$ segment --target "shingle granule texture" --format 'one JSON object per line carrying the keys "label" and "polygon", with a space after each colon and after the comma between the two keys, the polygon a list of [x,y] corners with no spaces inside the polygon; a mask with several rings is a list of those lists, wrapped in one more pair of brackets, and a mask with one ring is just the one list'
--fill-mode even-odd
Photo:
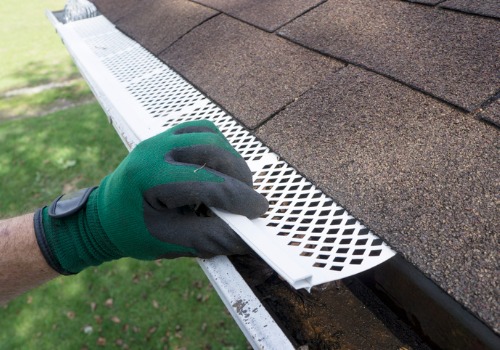
{"label": "shingle granule texture", "polygon": [[463,0],[448,0],[441,4],[440,6],[447,8],[453,9],[466,12],[500,18],[500,0],[483,0],[479,1]]}
{"label": "shingle granule texture", "polygon": [[218,15],[195,29],[181,39],[159,56],[162,59],[237,118],[241,120],[247,127],[253,128],[302,94],[329,73],[344,67],[339,62],[303,48],[275,35],[268,33],[224,15]]}
{"label": "shingle granule texture", "polygon": [[275,0],[273,1],[265,0],[194,0],[197,2],[209,6],[267,31],[274,31],[291,20],[313,7],[326,0],[303,0],[299,1],[293,0]]}
{"label": "shingle granule texture", "polygon": [[444,0],[404,0],[406,1],[416,3],[426,4],[431,5],[435,5],[443,1]]}
{"label": "shingle granule texture", "polygon": [[114,22],[119,19],[131,12],[133,12],[135,8],[140,8],[144,5],[144,1],[136,0],[89,0],[93,2],[98,10],[111,21]]}
{"label": "shingle granule texture", "polygon": [[498,100],[497,100],[487,107],[480,113],[480,117],[483,119],[488,121],[494,124],[499,127],[500,127],[500,99]]}
{"label": "shingle granule texture", "polygon": [[458,111],[432,98],[386,78],[351,66],[333,74],[290,105],[257,130],[257,134],[261,139],[339,203],[343,205],[431,278],[446,291],[496,330],[500,331],[499,241],[500,237],[499,203],[500,177],[500,136],[497,128]]}
{"label": "shingle granule texture", "polygon": [[141,6],[128,14],[115,23],[117,27],[153,53],[158,54],[192,29],[204,21],[218,13],[212,9],[184,0],[171,0],[167,1],[159,0],[148,1],[147,6]]}
{"label": "shingle granule texture", "polygon": [[278,33],[305,46],[392,77],[407,84],[468,110],[474,110],[484,101],[490,98],[500,86],[500,42],[499,38],[500,22],[493,19],[467,15],[434,7],[423,6],[400,1],[331,0],[300,17],[282,28]]}

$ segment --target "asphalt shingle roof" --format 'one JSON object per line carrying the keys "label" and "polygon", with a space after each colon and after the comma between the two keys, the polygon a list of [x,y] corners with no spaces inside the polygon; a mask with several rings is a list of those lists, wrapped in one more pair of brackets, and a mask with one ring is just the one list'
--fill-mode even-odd
{"label": "asphalt shingle roof", "polygon": [[163,52],[160,57],[209,96],[218,102],[250,128],[254,128],[306,91],[327,74],[343,67],[341,63],[301,47],[277,36],[263,31],[225,15],[221,14],[198,27]]}
{"label": "asphalt shingle roof", "polygon": [[155,1],[151,8],[138,1],[134,11],[130,11],[131,1],[94,0],[99,9],[125,32],[149,49],[257,134],[263,141],[366,224],[429,277],[492,328],[500,332],[499,234],[500,140],[498,127],[500,118],[500,28],[498,0],[402,1],[391,0],[369,1],[354,0],[304,1],[241,1],[197,0]]}
{"label": "asphalt shingle roof", "polygon": [[140,6],[142,3],[142,1],[132,0],[122,0],[119,4],[115,1],[99,0],[91,0],[96,6],[100,12],[106,14],[106,16],[110,21],[114,22],[118,20],[130,12],[133,12],[136,6]]}
{"label": "asphalt shingle roof", "polygon": [[121,18],[116,23],[117,27],[138,42],[143,46],[148,48],[151,52],[157,54],[176,41],[192,29],[211,17],[217,14],[217,12],[208,8],[188,1],[178,0],[163,1],[161,0],[148,1],[147,7],[139,2],[133,10]]}
{"label": "asphalt shingle roof", "polygon": [[488,121],[500,127],[500,99],[497,99],[497,100],[486,108],[480,115],[483,119]]}
{"label": "asphalt shingle roof", "polygon": [[436,5],[443,1],[444,0],[408,0],[408,2],[412,2],[416,3],[432,5]]}
{"label": "asphalt shingle roof", "polygon": [[462,11],[467,13],[471,13],[499,18],[500,18],[500,2],[497,0],[483,0],[479,1],[463,0],[448,0],[441,4],[443,7],[456,10]]}
{"label": "asphalt shingle roof", "polygon": [[498,54],[500,25],[496,20],[467,15],[437,8],[411,4],[399,1],[330,0],[281,29],[280,34],[302,45],[389,76],[443,99],[470,111],[476,109],[482,101],[493,95],[500,85],[500,60]]}
{"label": "asphalt shingle roof", "polygon": [[265,0],[196,0],[195,1],[223,12],[238,19],[251,24],[264,30],[272,32],[293,19],[321,3],[326,0],[304,0],[300,1],[290,0],[275,0],[273,1]]}

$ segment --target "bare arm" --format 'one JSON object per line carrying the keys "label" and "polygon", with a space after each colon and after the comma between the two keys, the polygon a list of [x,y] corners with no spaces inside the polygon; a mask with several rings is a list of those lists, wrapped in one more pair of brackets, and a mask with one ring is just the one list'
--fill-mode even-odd
{"label": "bare arm", "polygon": [[3,304],[22,293],[42,284],[45,282],[60,275],[49,267],[39,249],[34,232],[33,221],[33,214],[27,214],[22,216],[0,221],[0,304]]}

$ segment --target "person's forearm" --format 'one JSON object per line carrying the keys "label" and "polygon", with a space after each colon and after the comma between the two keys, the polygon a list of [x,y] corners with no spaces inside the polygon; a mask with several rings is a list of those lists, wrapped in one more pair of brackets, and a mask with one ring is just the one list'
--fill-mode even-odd
{"label": "person's forearm", "polygon": [[27,214],[25,215],[0,221],[0,304],[5,303],[16,296],[60,275],[49,267],[38,246],[34,232],[33,221],[33,214]]}

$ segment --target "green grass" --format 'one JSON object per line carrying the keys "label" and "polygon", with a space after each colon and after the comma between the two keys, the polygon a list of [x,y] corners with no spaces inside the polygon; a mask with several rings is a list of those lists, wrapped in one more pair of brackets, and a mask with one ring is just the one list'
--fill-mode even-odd
{"label": "green grass", "polygon": [[26,212],[51,201],[61,193],[97,184],[99,180],[113,170],[128,152],[111,126],[107,123],[107,119],[97,102],[89,105],[81,106],[38,118],[23,119],[0,123],[0,187],[2,191],[2,199],[0,203],[0,216],[7,217]]}
{"label": "green grass", "polygon": [[0,6],[0,93],[17,88],[36,85],[78,77],[78,72],[53,28],[45,16],[45,9],[57,10],[64,8],[65,0],[48,0],[24,1],[2,0]]}
{"label": "green grass", "polygon": [[142,262],[130,259],[105,264],[97,268],[91,268],[74,277],[59,278],[21,297],[4,309],[0,309],[1,318],[0,347],[4,349],[93,349],[105,341],[109,348],[120,348],[126,345],[131,349],[172,349],[176,348],[197,349],[245,349],[245,344],[238,333],[232,331],[233,320],[225,312],[220,302],[197,264],[189,259],[172,261]]}
{"label": "green grass", "polygon": [[37,116],[45,115],[52,110],[64,108],[70,105],[76,104],[93,99],[93,95],[85,82],[81,79],[69,81],[68,85],[49,89],[33,94],[22,94],[0,98],[0,120]]}

